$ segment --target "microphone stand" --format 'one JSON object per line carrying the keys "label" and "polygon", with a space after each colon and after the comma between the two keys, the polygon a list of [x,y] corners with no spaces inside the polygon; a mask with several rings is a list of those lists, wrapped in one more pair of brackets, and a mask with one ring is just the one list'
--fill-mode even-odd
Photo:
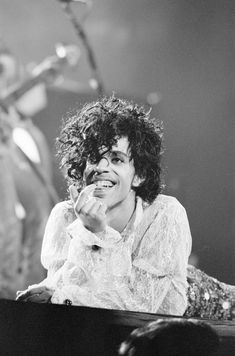
{"label": "microphone stand", "polygon": [[92,88],[96,90],[99,96],[105,95],[104,94],[104,88],[100,75],[97,64],[95,58],[93,50],[90,44],[86,34],[82,26],[78,21],[73,12],[70,6],[70,1],[68,2],[61,1],[61,5],[66,15],[72,24],[77,34],[79,39],[81,39],[82,42],[86,50],[87,54],[88,61],[91,69],[92,75],[91,84]]}

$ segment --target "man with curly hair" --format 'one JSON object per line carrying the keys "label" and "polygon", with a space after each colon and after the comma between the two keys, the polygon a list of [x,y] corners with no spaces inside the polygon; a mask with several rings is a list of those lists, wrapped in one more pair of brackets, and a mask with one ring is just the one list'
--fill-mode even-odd
{"label": "man with curly hair", "polygon": [[42,249],[41,262],[48,271],[48,277],[38,285],[30,286],[27,291],[18,293],[18,300],[55,303],[168,314],[183,315],[187,305],[186,293],[187,289],[187,265],[191,247],[191,234],[185,209],[175,198],[161,194],[162,185],[161,177],[162,132],[160,122],[150,116],[150,112],[131,102],[112,96],[86,105],[64,123],[58,143],[62,166],[66,171],[70,194],[70,200],[57,204],[52,211],[47,224]]}

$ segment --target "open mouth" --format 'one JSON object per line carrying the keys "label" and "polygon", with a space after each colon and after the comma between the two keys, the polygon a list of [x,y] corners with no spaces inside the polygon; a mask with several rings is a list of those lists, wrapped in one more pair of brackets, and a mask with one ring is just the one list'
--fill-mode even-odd
{"label": "open mouth", "polygon": [[113,187],[114,187],[115,183],[108,180],[98,180],[93,183],[96,185],[96,189],[109,189]]}

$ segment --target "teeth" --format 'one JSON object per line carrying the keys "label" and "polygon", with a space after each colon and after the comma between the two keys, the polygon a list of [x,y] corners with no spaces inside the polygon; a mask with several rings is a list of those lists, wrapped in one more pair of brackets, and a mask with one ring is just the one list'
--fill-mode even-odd
{"label": "teeth", "polygon": [[102,181],[96,181],[95,184],[97,187],[112,187],[113,185],[113,183],[109,181],[104,181],[106,180]]}

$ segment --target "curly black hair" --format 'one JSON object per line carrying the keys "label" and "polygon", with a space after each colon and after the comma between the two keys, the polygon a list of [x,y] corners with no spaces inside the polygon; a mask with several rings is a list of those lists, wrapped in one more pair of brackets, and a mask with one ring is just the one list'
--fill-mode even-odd
{"label": "curly black hair", "polygon": [[162,355],[201,356],[205,355],[209,356],[216,355],[219,348],[219,338],[213,327],[203,321],[188,319],[169,318],[167,319],[159,319],[156,321],[151,322],[142,327],[136,329],[132,331],[125,341],[122,342],[119,349],[119,355],[127,356],[131,355],[136,356],[151,356]]}
{"label": "curly black hair", "polygon": [[108,151],[116,144],[118,139],[122,137],[127,137],[129,141],[130,154],[134,164],[136,174],[143,180],[139,187],[135,188],[137,197],[138,195],[147,203],[151,204],[160,192],[162,188],[161,175],[162,133],[162,124],[159,120],[150,117],[151,110],[146,110],[145,108],[127,100],[117,98],[113,95],[85,105],[81,110],[75,112],[64,120],[60,135],[57,139],[58,154],[61,160],[61,167],[65,169],[65,174],[69,184],[76,183],[81,190],[83,183],[83,173],[86,166],[87,159],[93,162],[98,162],[100,158],[99,148],[106,147]]}

